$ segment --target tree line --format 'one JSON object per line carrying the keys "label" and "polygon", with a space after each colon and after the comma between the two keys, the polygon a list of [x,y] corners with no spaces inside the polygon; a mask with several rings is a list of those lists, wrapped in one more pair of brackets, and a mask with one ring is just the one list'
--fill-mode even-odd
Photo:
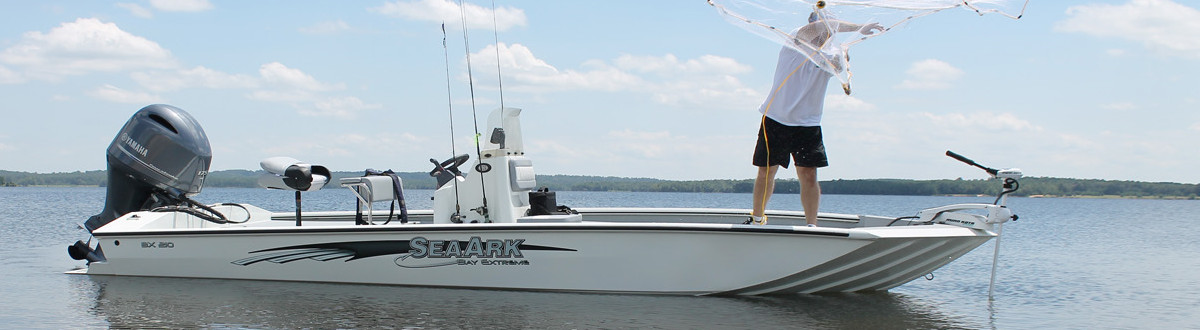
{"label": "tree line", "polygon": [[0,186],[94,186],[101,185],[107,181],[107,176],[106,171],[98,170],[82,172],[78,171],[74,172],[50,173],[42,174],[38,173],[18,172],[0,170]]}
{"label": "tree line", "polygon": [[[1195,199],[1200,196],[1200,184],[1157,182],[1119,181],[1088,179],[1031,177],[1020,180],[1020,188],[1014,196],[1061,196],[1076,197],[1099,196],[1150,198],[1174,198]],[[558,191],[604,191],[750,193],[753,188],[753,180],[706,180],[682,181],[641,178],[607,177],[568,175],[537,175],[538,186]],[[832,180],[820,182],[824,194],[893,195],[995,195],[1000,189],[1000,179],[958,179],[933,180],[877,179]],[[108,183],[106,170],[56,173],[37,173],[0,171],[0,186],[104,186]],[[257,179],[264,171],[226,170],[210,172],[204,183],[208,187],[257,187]],[[424,172],[399,172],[398,174],[408,189],[434,189],[435,179]],[[776,193],[800,193],[797,179],[779,179],[776,183]],[[332,182],[336,183],[339,178],[361,176],[363,172],[334,172]],[[335,188],[337,184],[331,184],[326,187]]]}

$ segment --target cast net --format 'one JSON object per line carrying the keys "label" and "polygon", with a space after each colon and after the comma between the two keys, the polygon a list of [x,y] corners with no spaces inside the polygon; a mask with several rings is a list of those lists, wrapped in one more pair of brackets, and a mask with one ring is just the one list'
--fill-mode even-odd
{"label": "cast net", "polygon": [[729,22],[781,45],[798,51],[822,69],[830,73],[839,80],[846,94],[850,93],[851,72],[849,51],[854,45],[886,34],[898,27],[921,17],[953,9],[981,15],[993,14],[1019,20],[1029,0],[871,0],[849,1],[823,0],[707,0]]}

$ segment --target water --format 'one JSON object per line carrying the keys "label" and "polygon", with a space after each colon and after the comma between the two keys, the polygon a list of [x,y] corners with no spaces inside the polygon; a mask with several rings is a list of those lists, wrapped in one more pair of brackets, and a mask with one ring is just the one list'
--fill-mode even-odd
{"label": "water", "polygon": [[[1200,329],[1200,230],[1200,201],[1011,198],[1009,204],[1022,218],[1005,226],[994,302],[986,298],[993,245],[992,241],[934,273],[933,280],[918,279],[888,292],[767,297],[691,297],[445,289],[310,283],[66,275],[62,272],[84,265],[67,257],[65,246],[86,236],[75,225],[103,208],[103,188],[0,188],[0,323],[6,328],[142,328],[557,328],[733,328],[976,329],[1079,328],[1131,329],[1144,328]],[[558,192],[559,203],[574,207],[645,206],[743,208],[751,204],[748,194]],[[900,216],[914,214],[917,209],[953,203],[991,202],[991,197],[933,197],[826,195],[822,201],[822,211]],[[248,201],[271,210],[290,211],[294,204],[290,193],[252,189],[208,188],[197,198],[203,202]],[[351,210],[353,202],[344,190],[325,190],[305,195],[305,210]],[[430,191],[407,191],[412,208],[430,208]],[[769,208],[797,209],[797,195],[777,195]]]}

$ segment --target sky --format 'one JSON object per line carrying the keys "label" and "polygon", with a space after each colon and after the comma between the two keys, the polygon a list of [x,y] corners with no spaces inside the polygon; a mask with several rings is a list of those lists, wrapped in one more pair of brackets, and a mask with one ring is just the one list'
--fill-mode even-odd
{"label": "sky", "polygon": [[[421,0],[379,1],[2,1],[0,5],[0,169],[45,173],[105,169],[105,149],[132,114],[148,104],[169,104],[186,110],[200,122],[212,145],[212,170],[258,169],[260,159],[284,155],[344,172],[386,168],[405,172],[430,170],[429,160],[473,151],[474,117],[483,127],[488,113],[501,105],[520,109],[526,150],[538,173],[694,180],[754,178],[750,160],[761,114],[756,110],[769,93],[779,45],[730,23],[704,1],[471,1]],[[819,179],[983,179],[986,174],[943,155],[949,149],[995,168],[1021,168],[1027,176],[1200,184],[1200,3],[1180,0],[1032,1],[1020,20],[953,9],[923,17],[853,47],[853,93],[847,96],[831,81],[822,124],[830,166],[819,171]]]}

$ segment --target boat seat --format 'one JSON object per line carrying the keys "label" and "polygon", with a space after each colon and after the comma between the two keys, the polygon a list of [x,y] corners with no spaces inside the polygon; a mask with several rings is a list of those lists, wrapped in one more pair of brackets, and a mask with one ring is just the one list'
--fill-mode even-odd
{"label": "boat seat", "polygon": [[510,184],[512,191],[526,191],[531,190],[536,187],[536,178],[531,160],[524,157],[511,157],[508,162],[509,168]]}
{"label": "boat seat", "polygon": [[371,175],[373,176],[356,177],[344,178],[340,179],[340,185],[350,189],[359,197],[364,201],[369,203],[374,202],[389,202],[395,199],[392,177],[388,176]]}
{"label": "boat seat", "polygon": [[[408,223],[407,207],[404,201],[402,179],[395,175],[391,171],[372,173],[373,170],[367,170],[368,176],[344,178],[340,179],[340,185],[350,189],[354,194],[357,200],[356,213],[356,224],[374,224],[373,202],[398,202],[401,223]],[[387,216],[389,223],[397,204],[392,204],[393,209]],[[366,209],[366,222],[362,222],[362,213]]]}

